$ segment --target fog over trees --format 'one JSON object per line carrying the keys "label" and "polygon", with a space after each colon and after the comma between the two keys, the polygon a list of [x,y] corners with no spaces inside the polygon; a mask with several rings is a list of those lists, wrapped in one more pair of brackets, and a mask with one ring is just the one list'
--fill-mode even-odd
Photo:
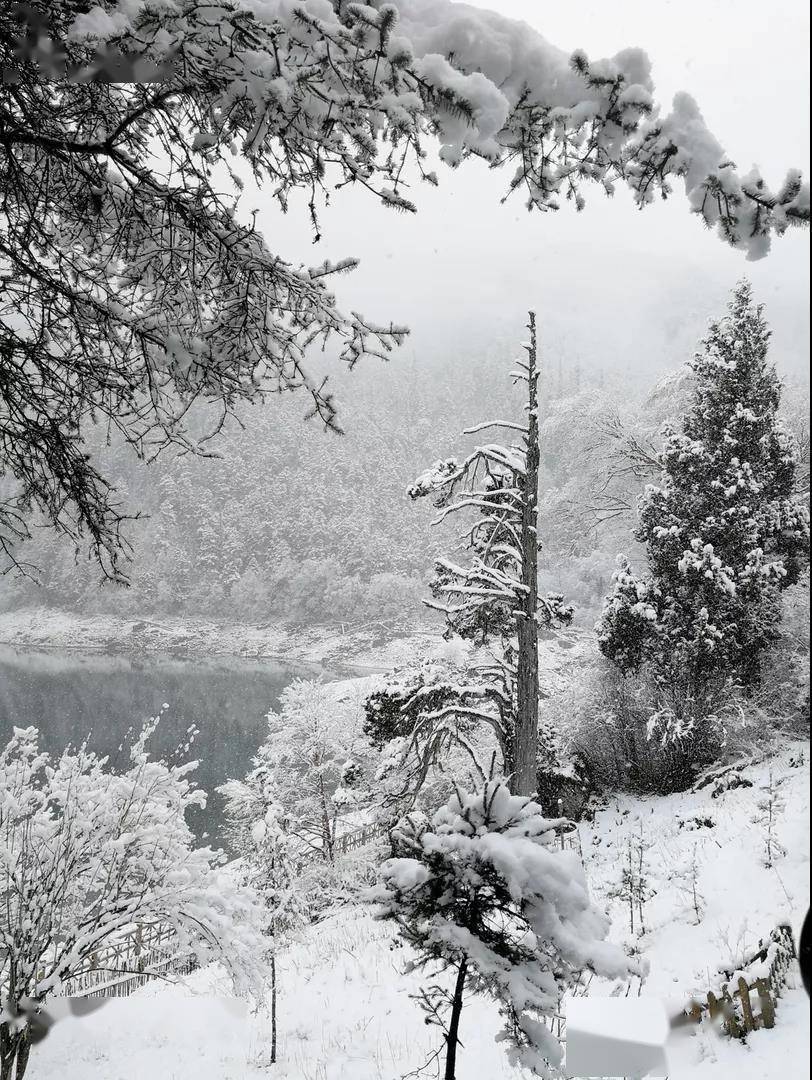
{"label": "fog over trees", "polygon": [[[430,529],[431,510],[409,501],[405,490],[429,460],[473,446],[473,439],[459,436],[474,416],[515,415],[521,396],[503,376],[516,350],[515,330],[463,345],[464,341],[420,356],[408,345],[386,366],[369,361],[361,371],[330,374],[346,434],[340,438],[302,421],[302,405],[292,396],[248,409],[220,436],[215,459],[163,454],[147,470],[122,447],[106,447],[100,433],[88,440],[131,510],[144,515],[126,528],[135,553],[129,589],[101,584],[98,569],[68,541],[39,528],[20,551],[38,570],[34,580],[5,576],[0,583],[2,602],[7,608],[33,602],[89,613],[106,611],[142,615],[183,615],[249,621],[282,618],[302,624],[363,622],[376,618],[420,618],[420,600],[434,555],[453,542],[453,529]],[[662,444],[662,427],[679,419],[689,385],[687,362],[707,327],[698,313],[684,317],[675,346],[668,335],[673,312],[664,326],[652,323],[650,341],[662,343],[664,359],[655,345],[629,357],[630,371],[613,352],[580,353],[559,343],[540,317],[542,455],[540,489],[542,586],[566,593],[580,621],[593,619],[608,588],[616,554],[629,547],[638,495],[657,470],[650,461],[625,459],[624,440],[633,435],[650,455]],[[779,350],[777,332],[769,350],[787,384],[779,409],[808,459],[808,384]]]}

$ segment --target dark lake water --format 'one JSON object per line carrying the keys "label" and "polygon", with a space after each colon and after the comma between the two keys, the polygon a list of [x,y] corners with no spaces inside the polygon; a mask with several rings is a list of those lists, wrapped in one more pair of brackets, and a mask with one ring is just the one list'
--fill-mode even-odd
{"label": "dark lake water", "polygon": [[57,752],[88,737],[89,746],[98,753],[110,756],[112,765],[126,765],[126,752],[118,751],[141,727],[144,720],[159,713],[164,703],[168,705],[149,744],[153,756],[169,757],[186,739],[191,724],[200,730],[184,759],[199,761],[195,783],[210,795],[206,809],[191,809],[188,822],[200,840],[227,847],[223,834],[222,801],[213,789],[226,779],[243,777],[265,735],[267,711],[277,706],[281,690],[296,677],[329,678],[324,672],[267,661],[251,661],[233,657],[220,657],[202,660],[150,654],[136,657],[62,650],[21,649],[0,645],[0,745],[5,745],[14,726],[39,728],[41,749]]}

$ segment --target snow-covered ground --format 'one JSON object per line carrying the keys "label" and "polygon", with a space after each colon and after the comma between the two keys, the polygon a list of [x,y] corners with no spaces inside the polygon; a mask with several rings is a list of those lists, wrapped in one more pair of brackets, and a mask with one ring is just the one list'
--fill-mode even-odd
{"label": "snow-covered ground", "polygon": [[[737,959],[751,950],[780,922],[789,922],[797,935],[809,904],[809,749],[799,742],[740,774],[754,786],[733,788],[713,798],[714,784],[697,791],[652,798],[618,797],[596,814],[594,823],[582,823],[579,828],[592,898],[612,915],[615,940],[637,941],[652,964],[645,990],[668,998],[676,987],[687,994],[715,988],[720,983],[719,966],[737,967]],[[643,835],[645,868],[654,895],[644,906],[645,934],[635,938],[629,932],[628,904],[611,896],[627,856],[629,835],[633,841]],[[783,805],[777,816],[776,835],[787,854],[777,856],[771,869],[765,868],[765,829],[754,822],[771,771]],[[688,880],[695,850],[701,921],[697,924]]]}
{"label": "snow-covered ground", "polygon": [[[31,1080],[131,1080],[147,1076],[160,1080],[396,1080],[426,1062],[438,1044],[438,1030],[426,1026],[412,994],[420,986],[419,976],[402,974],[406,950],[394,946],[391,927],[374,921],[368,909],[348,908],[312,928],[281,954],[278,1064],[268,1069],[270,1021],[262,1014],[224,1029],[222,1004],[204,998],[227,990],[212,969],[193,974],[179,987],[152,986],[124,1001],[114,1001],[83,1021],[62,1020],[38,1049],[30,1070]],[[642,800],[618,797],[580,829],[592,897],[611,912],[615,940],[630,939],[627,906],[613,894],[630,833],[638,837],[642,820],[646,873],[653,895],[644,908],[645,933],[633,938],[650,962],[651,972],[642,992],[678,1003],[722,984],[718,968],[735,961],[780,921],[789,919],[796,933],[809,902],[809,762],[806,747],[799,743],[743,773],[753,786],[733,788],[713,799],[712,786],[696,792]],[[809,1003],[794,967],[789,986],[779,1003],[775,1030],[753,1032],[744,1044],[697,1030],[675,1041],[669,1050],[670,1080],[766,1080],[808,1077]],[[458,1075],[465,1080],[520,1080],[493,1039],[500,1024],[494,1005],[470,997],[464,1009]],[[783,804],[776,815],[776,837],[785,850],[769,869],[764,864],[764,829],[752,821],[771,769]],[[693,860],[694,848],[702,916],[699,924],[684,885],[674,875]],[[433,1065],[423,1075],[436,1076]]]}
{"label": "snow-covered ground", "polygon": [[439,630],[430,624],[406,630],[386,621],[361,626],[292,628],[275,623],[261,626],[180,618],[154,620],[100,615],[84,616],[43,607],[0,612],[0,643],[21,647],[118,651],[135,653],[168,652],[200,657],[226,655],[326,665],[350,671],[385,670],[413,659],[439,640]]}
{"label": "snow-covered ground", "polygon": [[[697,791],[644,799],[621,796],[579,828],[593,899],[612,916],[612,939],[637,943],[651,964],[643,992],[681,1005],[693,994],[704,1001],[708,990],[718,991],[726,980],[719,968],[735,968],[781,921],[791,924],[796,942],[809,904],[810,849],[809,844],[810,778],[808,744],[800,742],[740,773],[753,787],[738,786],[713,797],[714,784]],[[809,1076],[809,1002],[794,964],[787,989],[778,1004],[775,1029],[752,1032],[744,1044],[703,1032],[675,1040],[669,1050],[670,1080],[729,1080],[803,1079]],[[647,879],[654,894],[644,907],[644,934],[630,935],[628,904],[613,896],[628,849],[628,839],[642,836]],[[760,815],[757,803],[765,798],[771,774],[781,805],[776,817],[775,836],[787,853],[776,857],[771,868],[765,867],[765,827],[752,820]],[[701,922],[697,923],[690,881],[695,860]]]}
{"label": "snow-covered ground", "polygon": [[[288,627],[275,623],[262,626],[183,619],[152,620],[101,615],[84,616],[43,607],[0,612],[0,644],[21,648],[142,653],[167,653],[204,658],[227,656],[284,661],[305,665],[310,664],[348,673],[383,672],[435,654],[444,648],[439,625],[428,622],[423,626],[398,627],[387,621],[356,627]],[[595,648],[592,636],[574,629],[558,635],[540,635],[540,667],[555,679],[556,672],[583,661],[585,653]],[[545,683],[547,692],[554,687]]]}

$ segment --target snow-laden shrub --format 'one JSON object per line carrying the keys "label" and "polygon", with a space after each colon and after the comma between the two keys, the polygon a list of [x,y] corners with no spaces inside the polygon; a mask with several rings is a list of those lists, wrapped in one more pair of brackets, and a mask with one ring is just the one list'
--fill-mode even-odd
{"label": "snow-laden shrub", "polygon": [[[230,843],[259,880],[273,869],[282,839],[301,909],[312,919],[331,904],[348,899],[374,872],[368,856],[344,856],[341,837],[372,820],[370,778],[374,758],[361,733],[362,703],[328,685],[298,678],[282,691],[279,710],[268,711],[268,736],[254,758],[251,769],[243,779],[231,780],[217,789],[224,798]],[[270,813],[278,836],[272,845],[266,844]]]}
{"label": "snow-laden shrub", "polygon": [[708,762],[723,765],[760,756],[787,736],[808,733],[808,671],[804,669],[805,646],[782,637],[767,658],[772,674],[757,690],[748,693],[737,687],[721,688],[711,701],[701,727],[701,739],[688,727],[675,699],[680,689],[665,687],[643,677],[623,676],[603,661],[581,672],[578,680],[564,692],[545,701],[545,718],[557,731],[570,759],[578,765],[578,776],[589,788],[663,794],[689,787],[708,770]]}
{"label": "snow-laden shrub", "polygon": [[808,738],[810,733],[809,676],[809,644],[810,614],[808,579],[787,591],[784,598],[782,623],[779,637],[765,656],[765,669],[769,671],[769,678],[763,680],[750,698],[748,710],[755,717],[758,713],[761,730],[775,733],[778,738],[782,734]]}
{"label": "snow-laden shrub", "polygon": [[205,805],[205,796],[189,779],[196,763],[172,764],[150,758],[146,745],[155,723],[146,725],[130,750],[130,766],[118,774],[86,747],[65,750],[56,758],[39,749],[37,728],[16,729],[0,756],[0,981],[6,1011],[1,1025],[6,1064],[17,1058],[17,1077],[22,1080],[28,1056],[28,1029],[12,1020],[60,991],[66,981],[94,967],[93,954],[138,925],[158,924],[175,930],[179,950],[189,948],[201,962],[219,961],[228,969],[238,994],[260,993],[265,977],[261,909],[253,890],[237,886],[222,869],[223,853],[197,846],[184,816],[188,807]]}
{"label": "snow-laden shrub", "polygon": [[[485,994],[497,1001],[505,1023],[501,1035],[512,1061],[539,1076],[550,1076],[562,1060],[562,1048],[546,1021],[559,1012],[562,995],[587,970],[612,979],[628,977],[634,968],[622,950],[606,940],[610,921],[591,905],[582,863],[574,852],[554,849],[554,828],[561,820],[545,818],[539,805],[526,797],[512,795],[504,782],[493,778],[471,791],[457,790],[429,821],[420,813],[405,818],[393,835],[394,856],[382,865],[380,886],[371,894],[380,903],[379,917],[395,919],[402,937],[416,953],[407,970],[454,971],[456,978],[452,995],[431,980],[420,996],[428,1021],[444,1027],[447,1050],[445,1077],[453,1077],[459,1020],[465,990]],[[442,1014],[451,1007],[447,1027]]]}
{"label": "snow-laden shrub", "polygon": [[713,718],[703,726],[702,754],[697,754],[697,743],[689,727],[681,737],[679,725],[684,721],[667,691],[644,679],[621,675],[608,663],[600,662],[581,672],[579,679],[564,693],[545,702],[545,714],[552,725],[557,727],[567,747],[568,755],[578,765],[578,776],[588,789],[664,793],[689,787],[705,760],[714,760],[722,754],[726,744],[738,731],[743,713],[736,706],[737,700],[719,696]]}

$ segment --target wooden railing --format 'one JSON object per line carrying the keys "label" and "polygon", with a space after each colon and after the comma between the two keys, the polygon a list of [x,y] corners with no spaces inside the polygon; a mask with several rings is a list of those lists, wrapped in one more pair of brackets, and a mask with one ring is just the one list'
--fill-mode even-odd
{"label": "wooden railing", "polygon": [[335,852],[342,854],[363,847],[379,837],[387,835],[386,828],[378,824],[371,824],[337,836],[335,842]]}
{"label": "wooden railing", "polygon": [[[126,996],[153,979],[172,974],[188,974],[197,967],[196,958],[188,949],[181,947],[174,930],[164,925],[150,923],[135,926],[89,956],[82,968],[63,982],[60,991],[61,996],[79,997]],[[4,982],[0,982],[0,997],[5,998],[6,987]],[[38,981],[46,976],[47,971],[44,967],[37,974]]]}
{"label": "wooden railing", "polygon": [[94,997],[117,997],[128,996],[136,990],[157,978],[165,977],[170,973],[177,976],[189,974],[198,967],[195,955],[187,952],[174,955],[147,965],[142,972],[124,971],[117,975],[111,972],[106,972],[107,978],[98,982],[91,982],[82,989],[72,993],[68,996],[93,998]]}
{"label": "wooden railing", "polygon": [[[720,1026],[721,1030],[730,1037],[744,1038],[750,1031],[774,1028],[777,1004],[787,980],[787,973],[797,954],[790,926],[782,925],[773,930],[766,942],[760,941],[758,950],[743,962],[739,971],[724,971],[728,981],[723,984],[719,992],[708,991],[705,1002],[696,1002],[689,1013],[697,1022],[707,1015]],[[747,969],[760,964],[761,974],[749,974]]]}
{"label": "wooden railing", "polygon": [[169,974],[187,974],[197,967],[195,956],[186,948],[182,948],[173,929],[159,924],[148,924],[136,927],[118,941],[91,955],[88,967],[66,982],[63,992],[68,996],[94,997],[103,996],[126,996],[150,980]]}
{"label": "wooden railing", "polygon": [[556,828],[557,846],[561,849],[571,849],[576,851],[582,859],[583,858],[579,831],[576,822],[568,822]]}

